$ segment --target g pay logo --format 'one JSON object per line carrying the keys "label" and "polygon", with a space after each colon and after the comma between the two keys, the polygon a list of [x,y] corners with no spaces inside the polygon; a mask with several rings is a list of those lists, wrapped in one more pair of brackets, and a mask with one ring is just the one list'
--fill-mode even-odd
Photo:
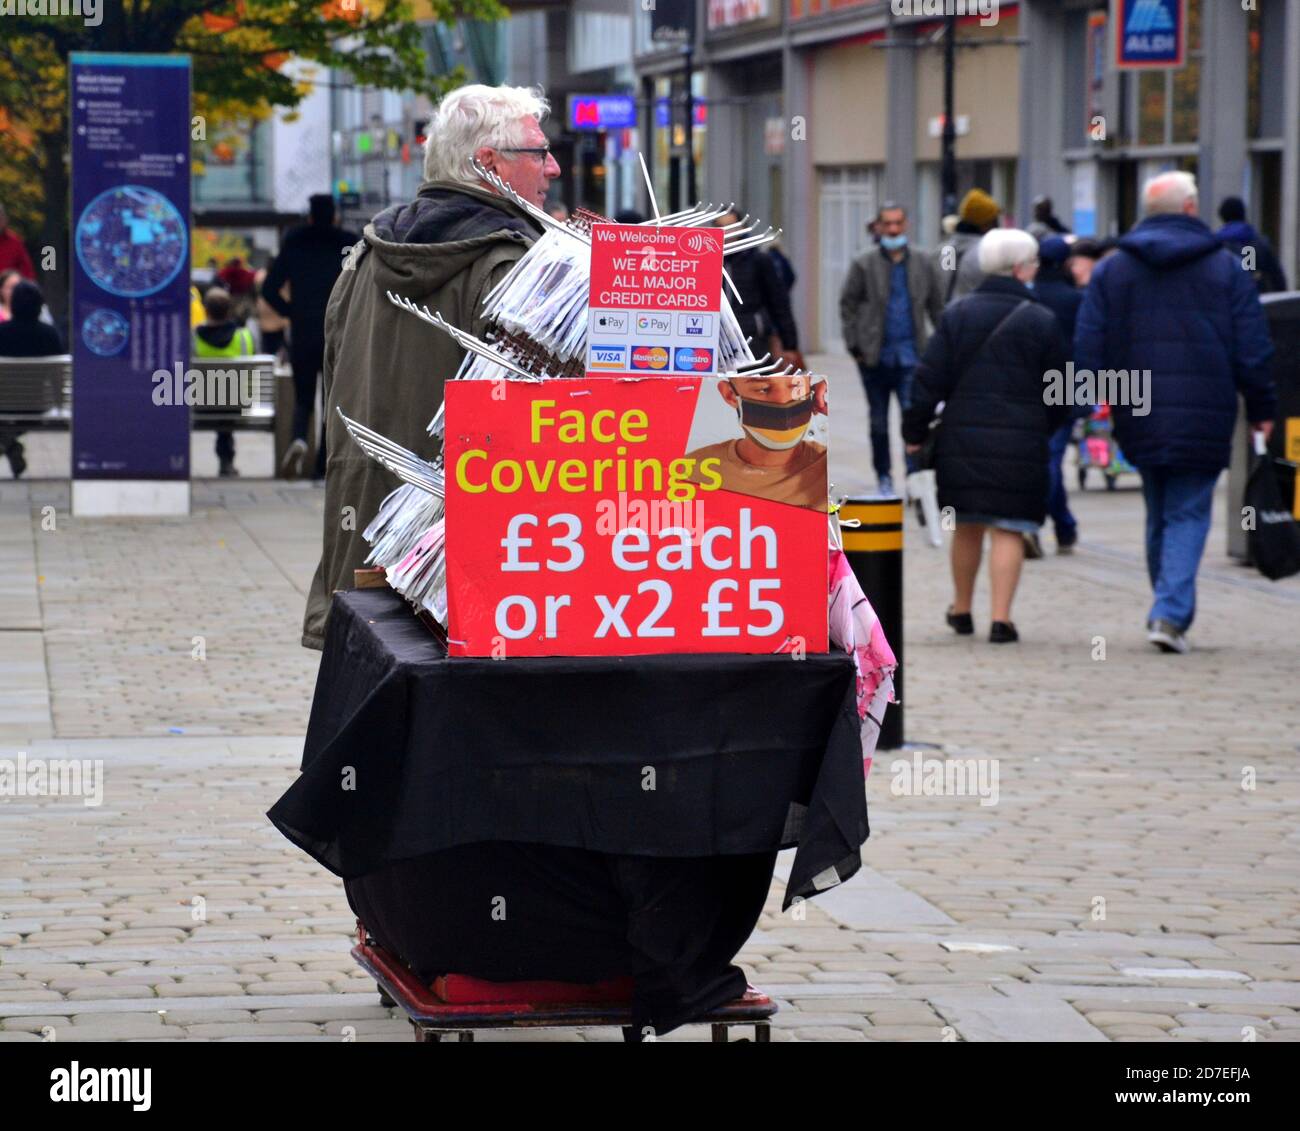
{"label": "g pay logo", "polygon": [[589,354],[588,368],[594,370],[624,370],[626,366],[626,348],[621,346],[606,346],[596,345],[591,347]]}
{"label": "g pay logo", "polygon": [[680,347],[675,350],[675,369],[686,372],[697,371],[710,371],[713,366],[713,351],[709,349],[702,349],[691,347]]}
{"label": "g pay logo", "polygon": [[667,315],[647,314],[637,314],[636,319],[636,333],[651,335],[669,335],[671,331],[671,317]]}
{"label": "g pay logo", "polygon": [[663,370],[668,367],[669,359],[669,353],[667,349],[657,346],[646,346],[642,345],[632,347],[631,362],[631,369],[636,370]]}

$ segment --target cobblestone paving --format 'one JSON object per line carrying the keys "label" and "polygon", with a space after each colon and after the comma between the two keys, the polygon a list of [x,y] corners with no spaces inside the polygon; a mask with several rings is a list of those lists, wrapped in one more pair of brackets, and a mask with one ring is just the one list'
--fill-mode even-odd
{"label": "cobblestone paving", "polygon": [[[1148,650],[1141,633],[1149,596],[1140,550],[1141,500],[1131,479],[1118,492],[1075,495],[1083,540],[1076,556],[1027,564],[1015,614],[1024,642],[1008,649],[953,637],[941,622],[948,596],[946,559],[909,528],[906,567],[907,738],[939,747],[879,755],[868,786],[873,828],[857,878],[786,915],[779,914],[783,860],[761,923],[739,958],[755,982],[781,1000],[774,1040],[1300,1040],[1300,695],[1300,581],[1271,585],[1224,557],[1221,513],[1206,558],[1192,655],[1166,658]],[[382,1006],[348,954],[352,922],[339,882],[283,840],[262,815],[295,776],[317,659],[297,646],[302,600],[319,545],[320,491],[261,481],[195,485],[195,514],[187,521],[79,521],[68,516],[66,483],[0,484],[0,754],[103,760],[104,804],[87,808],[76,798],[0,799],[0,1040],[410,1040],[406,1020]],[[835,411],[833,476],[844,491],[862,486],[866,458],[863,401],[846,367],[831,363]],[[900,789],[914,757],[996,766],[997,803]],[[479,1038],[613,1041],[614,1030]],[[58,449],[35,444],[39,468],[58,463]],[[987,628],[987,595],[980,586],[975,620]],[[666,1039],[708,1039],[698,1026]]]}

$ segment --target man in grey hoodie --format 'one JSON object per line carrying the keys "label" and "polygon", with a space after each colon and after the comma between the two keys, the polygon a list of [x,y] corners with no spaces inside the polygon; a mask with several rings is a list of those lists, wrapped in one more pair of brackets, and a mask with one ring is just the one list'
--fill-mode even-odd
{"label": "man in grey hoodie", "polygon": [[541,208],[551,181],[560,174],[540,124],[549,107],[539,90],[469,85],[445,96],[428,127],[423,183],[413,201],[386,209],[368,225],[333,289],[325,318],[326,488],[323,553],[308,596],[302,643],[320,650],[333,591],[352,587],[354,569],[361,567],[369,551],[361,533],[399,481],[350,441],[336,408],[429,460],[439,448],[426,429],[442,401],[444,383],[456,373],[464,353],[449,336],[415,319],[388,301],[388,290],[440,313],[449,323],[481,337],[484,333],[483,299],[542,232],[524,210],[480,181],[471,164],[475,160],[507,182],[523,197]]}

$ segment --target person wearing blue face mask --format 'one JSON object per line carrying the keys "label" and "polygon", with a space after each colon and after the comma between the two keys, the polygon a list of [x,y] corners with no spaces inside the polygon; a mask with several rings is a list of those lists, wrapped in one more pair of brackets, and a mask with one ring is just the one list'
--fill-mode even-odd
{"label": "person wearing blue face mask", "polygon": [[881,495],[893,495],[888,418],[891,396],[897,396],[901,410],[908,408],[913,371],[928,341],[929,328],[939,323],[946,293],[934,258],[909,247],[907,211],[903,206],[890,202],[881,207],[874,223],[880,246],[871,248],[853,261],[839,298],[845,344],[858,366],[869,404],[872,459]]}

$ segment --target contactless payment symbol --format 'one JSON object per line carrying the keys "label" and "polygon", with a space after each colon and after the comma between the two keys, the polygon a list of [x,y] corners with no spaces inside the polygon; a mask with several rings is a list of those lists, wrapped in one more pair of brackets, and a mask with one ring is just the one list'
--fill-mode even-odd
{"label": "contactless payment symbol", "polygon": [[713,350],[693,347],[680,347],[675,350],[674,367],[677,371],[690,372],[703,372],[712,370],[713,360]]}
{"label": "contactless payment symbol", "polygon": [[658,346],[637,345],[632,348],[631,361],[631,369],[636,370],[663,370],[668,367],[669,359],[668,349]]}

